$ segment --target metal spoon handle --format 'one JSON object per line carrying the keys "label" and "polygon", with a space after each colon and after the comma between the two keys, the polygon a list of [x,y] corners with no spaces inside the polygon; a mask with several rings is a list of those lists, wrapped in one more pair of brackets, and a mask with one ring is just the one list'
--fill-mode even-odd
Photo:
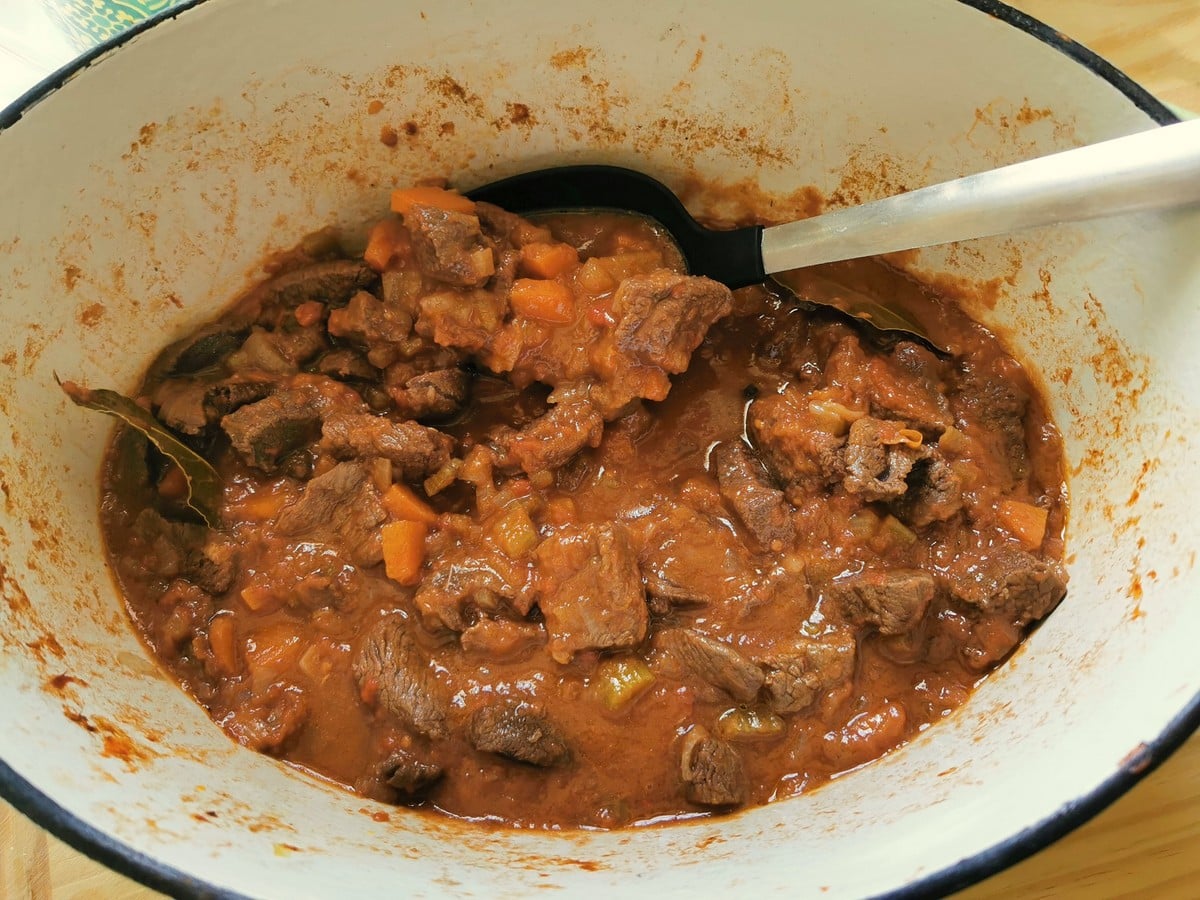
{"label": "metal spoon handle", "polygon": [[763,229],[761,248],[766,274],[812,265],[1016,231],[1030,227],[1200,202],[1200,120],[1180,123],[1003,167],[805,220]]}

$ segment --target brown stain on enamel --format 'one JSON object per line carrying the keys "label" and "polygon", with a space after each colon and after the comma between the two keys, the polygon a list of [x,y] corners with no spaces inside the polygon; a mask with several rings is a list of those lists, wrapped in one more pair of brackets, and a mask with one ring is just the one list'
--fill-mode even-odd
{"label": "brown stain on enamel", "polygon": [[103,304],[97,302],[86,305],[77,313],[76,318],[80,325],[86,328],[95,327],[103,319],[106,310]]}

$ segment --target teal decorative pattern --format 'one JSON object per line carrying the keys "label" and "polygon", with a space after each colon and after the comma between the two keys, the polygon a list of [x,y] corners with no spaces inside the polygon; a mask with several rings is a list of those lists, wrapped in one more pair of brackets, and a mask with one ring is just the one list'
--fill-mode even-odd
{"label": "teal decorative pattern", "polygon": [[46,0],[47,11],[78,50],[84,51],[112,38],[131,26],[179,3],[182,0]]}

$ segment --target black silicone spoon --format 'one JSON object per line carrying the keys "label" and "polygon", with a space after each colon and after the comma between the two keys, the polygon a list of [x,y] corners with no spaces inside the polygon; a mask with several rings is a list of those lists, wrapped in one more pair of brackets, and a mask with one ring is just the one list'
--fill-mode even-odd
{"label": "black silicone spoon", "polygon": [[[519,212],[603,208],[636,212],[657,220],[674,237],[691,271],[737,287],[758,282],[771,275],[786,284],[788,271],[831,262],[1016,231],[1030,227],[1200,202],[1200,120],[1183,122],[1010,165],[792,223],[715,232],[698,225],[667,186],[643,174],[619,167],[589,165],[542,169],[506,179],[471,191],[469,196]],[[808,302],[835,307],[884,331],[900,331],[931,343],[918,323],[855,292],[841,289],[828,300]]]}
{"label": "black silicone spoon", "polygon": [[826,299],[801,298],[788,283],[790,272],[765,273],[762,246],[764,228],[758,225],[729,230],[713,230],[700,225],[688,212],[673,192],[662,183],[636,170],[602,165],[580,165],[544,169],[516,175],[467,192],[470,199],[487,202],[521,214],[607,210],[635,213],[653,219],[673,238],[691,273],[706,276],[735,288],[760,283],[768,278],[803,302],[835,309],[892,335],[914,337],[935,350],[941,350],[917,323],[902,312],[887,307],[858,292],[826,281]]}

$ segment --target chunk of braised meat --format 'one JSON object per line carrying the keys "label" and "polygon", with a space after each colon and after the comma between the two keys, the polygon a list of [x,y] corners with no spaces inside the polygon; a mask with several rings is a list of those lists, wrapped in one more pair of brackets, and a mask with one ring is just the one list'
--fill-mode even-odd
{"label": "chunk of braised meat", "polygon": [[505,429],[494,439],[502,452],[502,466],[507,467],[518,467],[530,474],[558,468],[568,463],[583,447],[598,447],[604,433],[604,419],[588,401],[568,401],[551,407],[549,411],[516,431]]}
{"label": "chunk of braised meat", "polygon": [[452,290],[435,291],[422,296],[419,301],[420,314],[415,327],[419,334],[443,347],[449,347],[473,353],[484,350],[502,325],[508,309],[507,297],[490,291],[477,289],[468,292]]}
{"label": "chunk of braised meat", "polygon": [[691,672],[709,684],[724,691],[739,702],[750,702],[756,697],[764,682],[764,674],[760,667],[727,644],[686,628],[669,628],[660,631],[656,637],[657,646],[679,660]]}
{"label": "chunk of braised meat", "polygon": [[726,286],[705,277],[680,275],[664,269],[647,275],[628,277],[620,283],[613,300],[613,314],[617,321],[614,335],[617,347],[637,365],[658,367],[675,375],[686,370],[693,351],[699,346],[711,325],[728,314],[732,307],[732,294]]}
{"label": "chunk of braised meat", "polygon": [[245,703],[236,705],[221,723],[235,738],[238,742],[256,751],[273,754],[279,753],[299,732],[307,720],[308,704],[299,688],[277,681],[264,691],[250,694]]}
{"label": "chunk of braised meat", "polygon": [[369,292],[361,291],[354,295],[346,306],[331,310],[327,324],[328,332],[336,337],[367,345],[382,343],[401,343],[410,338],[413,326],[413,317],[408,311],[391,304],[385,304]]}
{"label": "chunk of braised meat", "polygon": [[869,386],[870,413],[878,418],[902,420],[932,439],[953,424],[954,418],[947,395],[950,365],[926,348],[910,341],[899,341],[887,356],[873,358]]}
{"label": "chunk of braised meat", "polygon": [[486,202],[476,202],[476,213],[484,233],[499,244],[519,245],[533,240],[545,242],[552,240],[551,233],[547,229],[534,225],[523,217]]}
{"label": "chunk of braised meat", "polygon": [[883,635],[895,635],[905,633],[915,627],[925,614],[935,594],[935,583],[932,576],[919,570],[889,569],[866,572],[834,580],[825,587],[824,592],[848,620],[859,625],[874,625]]}
{"label": "chunk of braised meat", "polygon": [[570,750],[559,730],[538,710],[530,704],[513,701],[491,702],[476,709],[468,722],[468,739],[477,750],[493,753],[535,766],[548,767],[566,763],[570,758]]}
{"label": "chunk of braised meat", "polygon": [[414,258],[423,273],[440,281],[462,287],[479,287],[495,272],[495,259],[492,249],[484,239],[477,216],[428,206],[417,205],[404,215],[404,223],[411,233]]}
{"label": "chunk of braised meat", "polygon": [[282,460],[296,450],[314,442],[320,433],[321,420],[325,401],[319,390],[310,385],[279,390],[264,399],[243,406],[221,418],[221,427],[227,433],[234,448],[248,464],[269,473],[277,471]]}
{"label": "chunk of braised meat", "polygon": [[249,403],[256,402],[268,396],[276,387],[270,380],[234,377],[211,383],[194,379],[173,379],[165,381],[156,389],[152,398],[158,418],[169,427],[187,435],[198,435],[206,428],[219,422],[221,418]]}
{"label": "chunk of braised meat", "polygon": [[844,464],[841,451],[846,438],[818,426],[809,412],[807,397],[793,387],[781,393],[762,394],[750,406],[748,417],[749,429],[756,445],[770,469],[784,486],[787,493],[800,501],[810,493],[840,480],[844,474]]}
{"label": "chunk of braised meat", "polygon": [[446,720],[448,703],[428,658],[423,654],[410,633],[408,624],[399,617],[393,616],[378,621],[366,634],[353,663],[353,671],[362,697],[370,704],[376,706],[418,732],[432,738],[443,738],[449,733]]}
{"label": "chunk of braised meat", "polygon": [[491,660],[511,660],[524,658],[534,649],[545,643],[546,633],[542,626],[534,622],[516,621],[505,619],[484,618],[464,630],[460,636],[461,648],[468,654]]}
{"label": "chunk of braised meat", "polygon": [[974,430],[996,458],[1005,466],[1012,478],[1010,485],[1024,478],[1028,471],[1028,457],[1025,436],[1025,419],[1031,399],[1029,392],[1013,381],[1021,375],[1020,367],[1012,360],[993,360],[988,368],[983,368],[972,358],[963,363],[958,392],[951,397],[956,413],[962,418],[983,423],[983,430]]}
{"label": "chunk of braised meat", "polygon": [[465,406],[469,398],[471,381],[470,375],[458,366],[416,374],[403,380],[400,384],[388,384],[387,391],[399,414],[414,419],[443,419],[453,416]]}
{"label": "chunk of braised meat", "polygon": [[314,356],[326,347],[326,342],[319,325],[289,333],[282,330],[271,330],[255,327],[240,347],[227,357],[226,363],[230,371],[255,377],[292,375],[297,373],[301,364]]}
{"label": "chunk of braised meat", "polygon": [[633,648],[645,638],[648,622],[648,609],[636,557],[624,527],[612,524],[590,524],[565,528],[540,544],[535,551],[540,606],[550,638],[549,651],[554,660],[566,664],[580,650]]}
{"label": "chunk of braised meat", "polygon": [[917,461],[929,451],[923,446],[921,434],[899,422],[863,417],[851,424],[844,452],[845,476],[843,482],[845,489],[850,493],[862,496],[865,501],[891,500],[902,496],[908,489],[907,477]]}
{"label": "chunk of braised meat", "polygon": [[277,276],[264,283],[254,291],[253,297],[264,305],[276,304],[287,307],[293,307],[307,301],[319,301],[335,305],[343,303],[358,291],[372,286],[380,277],[372,269],[360,260],[334,260],[314,263]]}
{"label": "chunk of braised meat", "polygon": [[712,457],[721,496],[760,544],[777,550],[791,544],[795,537],[795,529],[791,514],[791,508],[783,493],[769,482],[767,473],[745,445],[739,442],[724,442],[715,448]]}
{"label": "chunk of braised meat", "polygon": [[733,534],[716,520],[685,505],[666,502],[638,523],[641,533],[639,561],[647,591],[656,602],[654,612],[665,613],[673,605],[704,605],[732,598],[745,597],[753,588],[754,575],[746,550]]}
{"label": "chunk of braised meat", "polygon": [[161,353],[148,373],[147,382],[153,382],[157,375],[170,377],[194,375],[215,367],[242,344],[248,332],[243,328],[231,327],[230,323],[222,322],[204,327],[200,331],[173,344]]}
{"label": "chunk of braised meat", "polygon": [[853,634],[837,631],[815,638],[797,638],[788,644],[776,648],[760,660],[766,669],[765,686],[770,706],[776,713],[785,714],[800,712],[810,707],[825,694],[848,683],[853,676],[856,656],[856,644]]}
{"label": "chunk of braised meat", "polygon": [[435,536],[433,540],[447,543],[430,553],[429,568],[417,589],[413,602],[429,630],[447,629],[463,633],[472,622],[472,608],[478,609],[483,605],[497,606],[503,601],[522,615],[527,613],[532,604],[532,593],[528,586],[529,571],[525,563],[513,560],[501,551],[485,543],[477,533],[468,534],[460,544],[454,535],[447,535],[444,531]]}
{"label": "chunk of braised meat", "polygon": [[369,603],[375,591],[371,588],[377,584],[386,587],[387,583],[366,580],[359,568],[346,561],[335,548],[327,544],[303,541],[282,546],[260,559],[258,576],[270,572],[269,578],[253,577],[251,581],[263,606],[281,607],[287,605],[298,611],[331,608],[346,610]]}
{"label": "chunk of braised meat", "polygon": [[742,759],[738,752],[730,743],[713,737],[702,726],[696,725],[683,737],[681,757],[681,774],[688,800],[693,803],[706,806],[734,806],[746,802],[748,795],[748,783]]}
{"label": "chunk of braised meat", "polygon": [[364,465],[356,462],[343,462],[308,482],[299,500],[284,509],[277,518],[277,531],[284,536],[322,542],[343,548],[351,561],[358,565],[374,565],[382,560],[381,526],[387,517],[380,495]]}
{"label": "chunk of braised meat", "polygon": [[350,412],[338,410],[325,417],[322,429],[321,447],[338,459],[356,459],[379,458],[390,460],[400,471],[402,479],[413,480],[426,477],[447,463],[454,445],[454,439],[442,432],[410,421],[396,421],[385,416],[361,412]]}
{"label": "chunk of braised meat", "polygon": [[418,301],[425,288],[424,278],[419,270],[414,267],[407,266],[401,269],[384,271],[381,276],[381,284],[379,294],[385,306],[391,310],[407,314],[414,322],[418,313]]}
{"label": "chunk of braised meat", "polygon": [[295,368],[305,365],[329,347],[324,327],[320,324],[303,326],[285,324],[270,333],[273,345],[277,352]]}
{"label": "chunk of braised meat", "polygon": [[372,799],[390,803],[408,803],[421,799],[422,795],[442,778],[444,771],[440,765],[422,758],[412,750],[398,749],[367,774],[355,781],[354,788],[357,793]]}
{"label": "chunk of braised meat", "polygon": [[962,509],[965,502],[962,479],[938,451],[932,450],[926,458],[917,461],[907,478],[908,489],[902,497],[892,503],[892,508],[901,520],[915,527],[922,527],[933,523],[950,519]]}
{"label": "chunk of braised meat", "polygon": [[162,578],[182,577],[210,594],[217,595],[224,593],[233,585],[238,569],[238,557],[237,546],[230,538],[203,525],[168,520],[151,508],[145,508],[138,514],[134,528],[144,542],[144,564]]}
{"label": "chunk of braised meat", "polygon": [[1058,562],[1040,558],[1018,547],[1003,545],[989,548],[984,552],[964,552],[956,555],[945,571],[944,579],[953,597],[966,604],[990,614],[1002,615],[1021,626],[1042,618],[1055,608],[1066,593],[1066,576]]}
{"label": "chunk of braised meat", "polygon": [[317,364],[317,370],[323,374],[340,380],[375,381],[379,376],[379,372],[360,352],[347,348],[341,348],[323,354]]}
{"label": "chunk of braised meat", "polygon": [[613,414],[635,397],[662,401],[670,390],[668,375],[682,373],[687,369],[692,354],[702,341],[712,324],[730,313],[732,306],[732,294],[726,286],[704,277],[680,275],[665,269],[647,275],[633,276],[622,281],[614,294],[612,308],[616,324],[613,335],[616,351],[608,360],[611,370],[601,372],[605,387],[593,395],[603,399],[605,416]]}

